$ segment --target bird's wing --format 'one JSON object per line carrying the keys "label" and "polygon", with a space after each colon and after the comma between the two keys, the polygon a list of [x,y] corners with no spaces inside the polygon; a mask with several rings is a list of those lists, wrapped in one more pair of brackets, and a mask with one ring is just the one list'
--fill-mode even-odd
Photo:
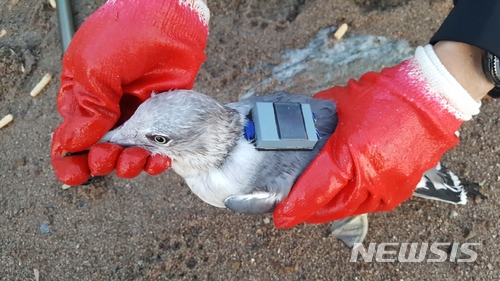
{"label": "bird's wing", "polygon": [[438,166],[425,172],[414,193],[413,196],[455,204],[466,204],[467,200],[467,193],[457,176],[447,169],[438,164]]}

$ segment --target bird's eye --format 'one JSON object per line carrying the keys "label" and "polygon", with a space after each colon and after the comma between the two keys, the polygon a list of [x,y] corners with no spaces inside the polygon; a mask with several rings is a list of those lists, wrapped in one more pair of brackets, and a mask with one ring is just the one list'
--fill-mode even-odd
{"label": "bird's eye", "polygon": [[166,137],[161,135],[152,135],[147,137],[149,138],[149,139],[155,142],[160,144],[164,144],[168,143],[169,139],[169,138]]}
{"label": "bird's eye", "polygon": [[167,143],[168,139],[162,136],[155,136],[154,139],[155,142],[163,144]]}

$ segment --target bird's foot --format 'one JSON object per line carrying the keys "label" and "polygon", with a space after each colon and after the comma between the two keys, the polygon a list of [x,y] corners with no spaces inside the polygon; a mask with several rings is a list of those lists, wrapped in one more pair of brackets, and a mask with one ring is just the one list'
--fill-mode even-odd
{"label": "bird's foot", "polygon": [[331,226],[331,235],[343,241],[348,247],[352,248],[355,244],[363,242],[366,236],[368,229],[368,221],[367,214],[364,214],[353,217],[350,217],[345,219],[339,220],[334,221]]}

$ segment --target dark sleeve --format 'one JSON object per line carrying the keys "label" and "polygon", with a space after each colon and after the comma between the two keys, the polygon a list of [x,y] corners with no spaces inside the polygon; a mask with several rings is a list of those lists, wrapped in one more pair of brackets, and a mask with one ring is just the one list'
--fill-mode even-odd
{"label": "dark sleeve", "polygon": [[500,58],[500,0],[460,0],[455,2],[455,5],[437,32],[431,39],[430,43],[434,44],[439,41],[456,41],[466,43],[488,51]]}

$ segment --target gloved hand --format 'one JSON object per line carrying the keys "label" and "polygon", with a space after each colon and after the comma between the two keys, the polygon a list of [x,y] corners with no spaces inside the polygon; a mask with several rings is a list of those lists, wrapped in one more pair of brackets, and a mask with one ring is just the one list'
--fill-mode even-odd
{"label": "gloved hand", "polygon": [[69,185],[78,185],[85,182],[91,175],[102,175],[110,173],[116,167],[117,175],[123,177],[136,177],[143,169],[150,174],[158,174],[169,167],[169,159],[159,155],[152,156],[146,150],[139,148],[124,148],[104,143],[95,145],[109,130],[121,124],[131,116],[139,104],[151,96],[152,91],[167,91],[173,89],[191,89],[198,71],[205,58],[204,51],[208,34],[209,9],[201,0],[180,1],[176,0],[155,0],[147,1],[125,0],[106,1],[107,2],[84,22],[73,38],[63,59],[63,68],[57,102],[58,109],[64,120],[55,130],[52,141],[51,153],[52,163],[58,179]]}
{"label": "gloved hand", "polygon": [[332,99],[337,105],[339,122],[335,131],[326,144],[295,184],[287,198],[279,203],[274,213],[275,227],[291,227],[301,222],[318,223],[331,221],[365,213],[391,210],[411,196],[417,184],[425,171],[435,166],[445,151],[457,144],[458,138],[455,133],[461,124],[479,112],[479,106],[446,70],[430,46],[417,48],[415,59],[408,60],[394,67],[386,69],[379,73],[367,73],[357,81],[352,80],[344,87],[334,87],[316,94],[315,98]]}

